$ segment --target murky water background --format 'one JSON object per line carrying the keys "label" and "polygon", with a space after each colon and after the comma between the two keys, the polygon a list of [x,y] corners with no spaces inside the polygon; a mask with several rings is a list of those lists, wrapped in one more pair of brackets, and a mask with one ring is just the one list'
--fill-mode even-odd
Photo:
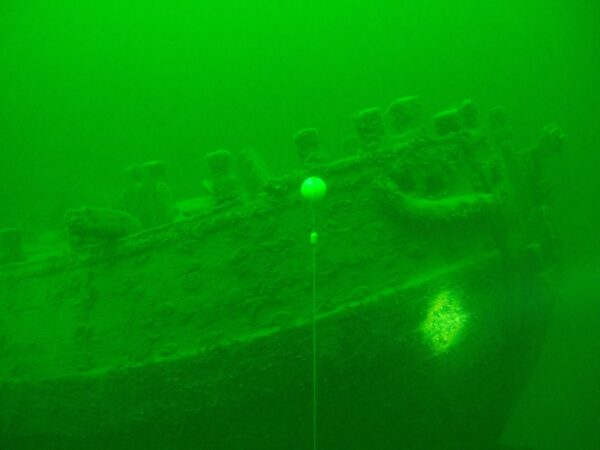
{"label": "murky water background", "polygon": [[532,146],[542,126],[554,121],[568,134],[568,144],[554,184],[559,207],[553,212],[564,247],[567,270],[563,300],[556,311],[542,358],[528,389],[515,412],[506,435],[506,443],[539,449],[594,449],[600,447],[600,268],[598,229],[600,221],[598,172],[600,168],[598,94],[600,43],[598,36],[600,5],[580,0],[483,2],[430,0],[412,1],[223,1],[212,4],[189,1],[34,1],[1,3],[0,13],[0,226],[19,226],[31,237],[43,230],[60,229],[65,209],[83,204],[105,206],[114,204],[122,188],[121,169],[131,163],[157,158],[170,163],[170,185],[178,198],[194,197],[206,172],[204,154],[218,148],[256,147],[276,173],[284,173],[298,164],[290,136],[305,126],[319,127],[325,149],[332,155],[344,154],[343,140],[352,132],[351,113],[364,107],[387,104],[397,96],[419,94],[429,115],[461,99],[472,98],[485,109],[501,103],[509,110],[517,142]]}

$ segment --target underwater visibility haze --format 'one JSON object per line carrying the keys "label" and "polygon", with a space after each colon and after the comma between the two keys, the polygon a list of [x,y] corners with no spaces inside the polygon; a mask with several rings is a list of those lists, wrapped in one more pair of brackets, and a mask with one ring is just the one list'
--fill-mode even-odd
{"label": "underwater visibility haze", "polygon": [[513,450],[595,450],[600,448],[600,267],[599,149],[600,3],[578,0],[479,2],[474,0],[264,1],[34,1],[0,3],[0,450],[130,449]]}

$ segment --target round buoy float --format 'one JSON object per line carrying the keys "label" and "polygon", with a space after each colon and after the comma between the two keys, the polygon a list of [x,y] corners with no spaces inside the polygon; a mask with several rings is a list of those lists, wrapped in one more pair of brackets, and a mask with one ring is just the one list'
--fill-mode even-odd
{"label": "round buoy float", "polygon": [[327,187],[325,182],[321,178],[314,176],[312,176],[304,180],[301,187],[301,193],[303,197],[307,200],[311,202],[317,202],[321,200],[325,195],[327,191]]}

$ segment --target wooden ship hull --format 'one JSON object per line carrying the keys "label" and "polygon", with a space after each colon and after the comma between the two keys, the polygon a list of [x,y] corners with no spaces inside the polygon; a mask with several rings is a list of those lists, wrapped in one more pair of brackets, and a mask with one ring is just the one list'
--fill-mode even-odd
{"label": "wooden ship hull", "polygon": [[554,293],[548,280],[552,270],[544,224],[536,222],[533,233],[521,218],[529,202],[507,167],[497,162],[501,146],[485,141],[477,131],[462,131],[437,138],[419,137],[392,142],[339,161],[311,163],[296,174],[267,183],[265,192],[243,205],[224,205],[200,216],[43,261],[7,265],[0,269],[0,447],[10,449],[305,449],[313,446],[313,391],[311,206],[298,195],[303,177],[316,174],[328,181],[328,196],[316,206],[317,250],[317,445],[323,449],[488,449],[495,445],[535,360]]}

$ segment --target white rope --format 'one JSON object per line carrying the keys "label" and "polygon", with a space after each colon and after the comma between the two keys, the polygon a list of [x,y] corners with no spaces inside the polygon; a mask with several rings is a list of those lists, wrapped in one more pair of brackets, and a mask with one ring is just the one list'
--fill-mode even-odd
{"label": "white rope", "polygon": [[317,286],[316,279],[317,272],[316,263],[316,241],[315,237],[317,236],[315,226],[315,208],[313,204],[312,211],[312,231],[311,235],[312,255],[312,348],[312,353],[313,359],[312,364],[313,374],[312,372],[313,416],[313,450],[317,450],[317,336],[316,317],[317,309],[316,290]]}

